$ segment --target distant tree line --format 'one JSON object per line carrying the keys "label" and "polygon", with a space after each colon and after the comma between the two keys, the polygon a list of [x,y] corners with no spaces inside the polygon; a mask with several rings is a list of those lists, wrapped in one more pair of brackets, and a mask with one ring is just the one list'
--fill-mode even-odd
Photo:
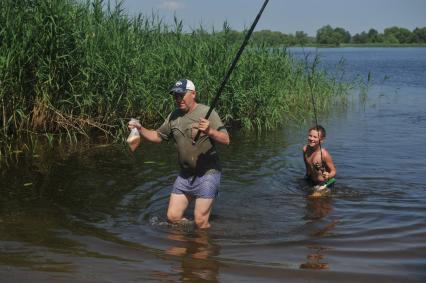
{"label": "distant tree line", "polygon": [[[308,36],[304,31],[298,31],[294,34],[287,34],[276,31],[267,30],[255,31],[252,36],[253,42],[273,46],[279,46],[283,45],[287,46],[302,45],[314,45],[318,44],[339,46],[341,44],[413,44],[426,44],[426,27],[419,28],[417,27],[411,31],[405,28],[393,26],[393,27],[385,28],[383,33],[379,33],[376,29],[372,28],[367,32],[363,31],[363,32],[352,35],[343,28],[339,27],[333,28],[329,24],[318,29],[315,37]],[[227,36],[232,40],[241,41],[245,33],[232,30],[227,30]]]}

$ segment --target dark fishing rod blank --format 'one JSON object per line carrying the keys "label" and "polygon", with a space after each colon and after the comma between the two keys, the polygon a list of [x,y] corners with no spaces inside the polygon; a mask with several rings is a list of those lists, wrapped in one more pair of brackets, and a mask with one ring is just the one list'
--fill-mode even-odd
{"label": "dark fishing rod blank", "polygon": [[[211,113],[216,105],[219,98],[223,91],[225,86],[239,59],[242,53],[250,38],[252,33],[264,10],[269,0],[265,0],[260,10],[250,28],[246,35],[244,40],[235,57],[227,72],[220,85],[207,113],[204,119],[208,119]],[[192,142],[193,145],[195,145],[200,135],[200,131],[198,129],[197,133]]]}

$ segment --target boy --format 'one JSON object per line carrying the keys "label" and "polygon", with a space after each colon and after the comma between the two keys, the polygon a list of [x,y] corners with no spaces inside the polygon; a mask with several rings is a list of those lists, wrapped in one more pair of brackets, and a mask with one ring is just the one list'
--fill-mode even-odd
{"label": "boy", "polygon": [[317,125],[318,126],[311,127],[308,132],[308,144],[303,147],[303,155],[306,168],[306,178],[310,180],[314,185],[313,193],[310,196],[316,197],[330,195],[330,188],[333,184],[334,178],[336,174],[336,169],[330,154],[321,146],[326,136],[326,132],[323,126]]}

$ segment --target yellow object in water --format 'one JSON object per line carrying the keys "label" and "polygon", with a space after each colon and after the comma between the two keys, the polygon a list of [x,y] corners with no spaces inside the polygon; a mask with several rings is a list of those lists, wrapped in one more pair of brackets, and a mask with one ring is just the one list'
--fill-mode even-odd
{"label": "yellow object in water", "polygon": [[328,197],[331,195],[331,191],[329,187],[331,185],[335,182],[335,178],[331,178],[324,183],[320,185],[316,185],[312,188],[311,193],[307,196],[312,198],[323,197]]}
{"label": "yellow object in water", "polygon": [[317,185],[313,187],[312,191],[313,192],[309,194],[308,197],[313,198],[325,197],[329,197],[331,194],[331,190],[327,187],[325,185],[321,186]]}

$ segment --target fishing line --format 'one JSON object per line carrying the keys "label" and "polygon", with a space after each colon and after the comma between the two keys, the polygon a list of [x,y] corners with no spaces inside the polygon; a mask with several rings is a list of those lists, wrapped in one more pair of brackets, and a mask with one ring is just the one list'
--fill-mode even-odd
{"label": "fishing line", "polygon": [[[315,72],[315,68],[318,63],[318,55],[316,55],[312,64],[312,66],[310,74],[308,74],[308,81],[310,89],[311,99],[313,107],[314,116],[316,129],[318,134],[319,140],[320,156],[321,160],[321,164],[320,168],[322,173],[325,171],[323,158],[322,151],[321,141],[320,137],[320,133],[318,125],[318,120],[317,116],[316,105],[314,96],[313,91],[312,78]],[[307,56],[305,59],[307,63]]]}
{"label": "fishing line", "polygon": [[[204,119],[208,119],[219,98],[222,93],[224,88],[240,57],[251,36],[252,33],[259,20],[262,13],[266,6],[269,1],[270,0],[265,0],[260,10],[250,28],[246,35],[244,40],[234,59],[220,85],[207,113]],[[195,145],[201,133],[198,129],[197,133],[192,142],[193,145]]]}

